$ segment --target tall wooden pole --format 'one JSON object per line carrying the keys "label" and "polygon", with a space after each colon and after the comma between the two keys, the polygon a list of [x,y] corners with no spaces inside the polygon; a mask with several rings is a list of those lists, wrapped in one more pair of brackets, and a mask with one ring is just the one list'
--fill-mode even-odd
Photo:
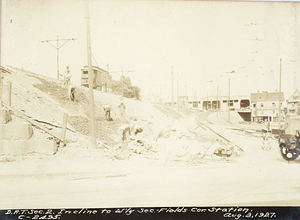
{"label": "tall wooden pole", "polygon": [[59,80],[59,47],[58,43],[60,42],[58,42],[59,40],[57,35],[57,48],[56,46],[57,50],[57,80]]}
{"label": "tall wooden pole", "polygon": [[177,104],[178,116],[179,114],[179,82],[177,79]]}
{"label": "tall wooden pole", "polygon": [[219,94],[219,86],[217,86],[217,107],[216,105],[217,111],[217,115],[218,117],[219,107],[219,99],[218,94],[219,96],[218,92]]}
{"label": "tall wooden pole", "polygon": [[228,83],[228,121],[230,124],[230,77],[228,80],[229,85]]}
{"label": "tall wooden pole", "polygon": [[207,111],[208,109],[208,91],[207,93]]}
{"label": "tall wooden pole", "polygon": [[278,129],[280,129],[281,115],[281,65],[282,59],[280,59],[280,71],[279,86],[279,112],[278,125]]}
{"label": "tall wooden pole", "polygon": [[124,97],[124,78],[123,69],[123,65],[122,67],[122,97]]}
{"label": "tall wooden pole", "polygon": [[174,85],[173,80],[173,65],[172,67],[172,74],[171,72],[172,76],[172,83],[171,81],[172,85],[172,123],[174,123],[174,92],[173,83]]}
{"label": "tall wooden pole", "polygon": [[187,91],[187,87],[185,84],[185,99],[186,105],[186,109],[188,109],[188,102]]}
{"label": "tall wooden pole", "polygon": [[219,107],[222,112],[222,102],[223,104],[222,96],[222,92],[220,88],[220,106]]}
{"label": "tall wooden pole", "polygon": [[95,125],[95,119],[94,104],[93,85],[93,80],[92,65],[91,46],[90,27],[90,23],[89,18],[90,20],[89,13],[89,4],[88,0],[86,0],[86,18],[87,38],[87,54],[88,66],[89,86],[89,93],[90,111],[91,129],[91,133],[92,147],[95,148],[96,148],[96,144]]}

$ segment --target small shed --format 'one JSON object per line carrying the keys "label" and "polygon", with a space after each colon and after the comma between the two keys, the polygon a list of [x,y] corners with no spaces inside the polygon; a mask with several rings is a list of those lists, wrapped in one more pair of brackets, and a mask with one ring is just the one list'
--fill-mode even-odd
{"label": "small shed", "polygon": [[[112,78],[108,71],[107,71],[95,66],[92,66],[93,80],[93,88],[105,92],[111,92]],[[87,87],[89,87],[88,74],[88,67],[86,66],[85,65],[83,69],[81,69],[82,74],[81,75],[81,85]]]}

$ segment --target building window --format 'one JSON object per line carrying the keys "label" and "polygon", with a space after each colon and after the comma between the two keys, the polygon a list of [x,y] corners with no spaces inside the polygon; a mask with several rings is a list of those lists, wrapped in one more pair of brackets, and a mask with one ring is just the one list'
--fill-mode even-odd
{"label": "building window", "polygon": [[264,107],[264,104],[262,103],[261,102],[260,107]]}
{"label": "building window", "polygon": [[256,104],[253,104],[254,109],[256,106]]}

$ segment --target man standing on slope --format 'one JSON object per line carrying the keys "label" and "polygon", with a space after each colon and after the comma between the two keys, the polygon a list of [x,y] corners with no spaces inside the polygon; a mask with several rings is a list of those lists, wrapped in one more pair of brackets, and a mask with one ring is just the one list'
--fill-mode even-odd
{"label": "man standing on slope", "polygon": [[70,84],[70,81],[72,76],[71,72],[69,68],[69,66],[65,67],[67,68],[65,72],[64,81],[64,87],[68,88]]}

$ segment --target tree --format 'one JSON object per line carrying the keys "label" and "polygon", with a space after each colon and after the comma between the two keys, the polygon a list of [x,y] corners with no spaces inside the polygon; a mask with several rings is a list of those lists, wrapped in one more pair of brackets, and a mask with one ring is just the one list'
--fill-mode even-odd
{"label": "tree", "polygon": [[136,86],[132,86],[131,80],[130,77],[121,76],[120,79],[121,80],[115,81],[117,80],[112,80],[112,90],[114,94],[119,95],[123,95],[124,97],[131,98],[135,98],[139,100],[140,98],[140,94],[141,90],[140,88]]}

